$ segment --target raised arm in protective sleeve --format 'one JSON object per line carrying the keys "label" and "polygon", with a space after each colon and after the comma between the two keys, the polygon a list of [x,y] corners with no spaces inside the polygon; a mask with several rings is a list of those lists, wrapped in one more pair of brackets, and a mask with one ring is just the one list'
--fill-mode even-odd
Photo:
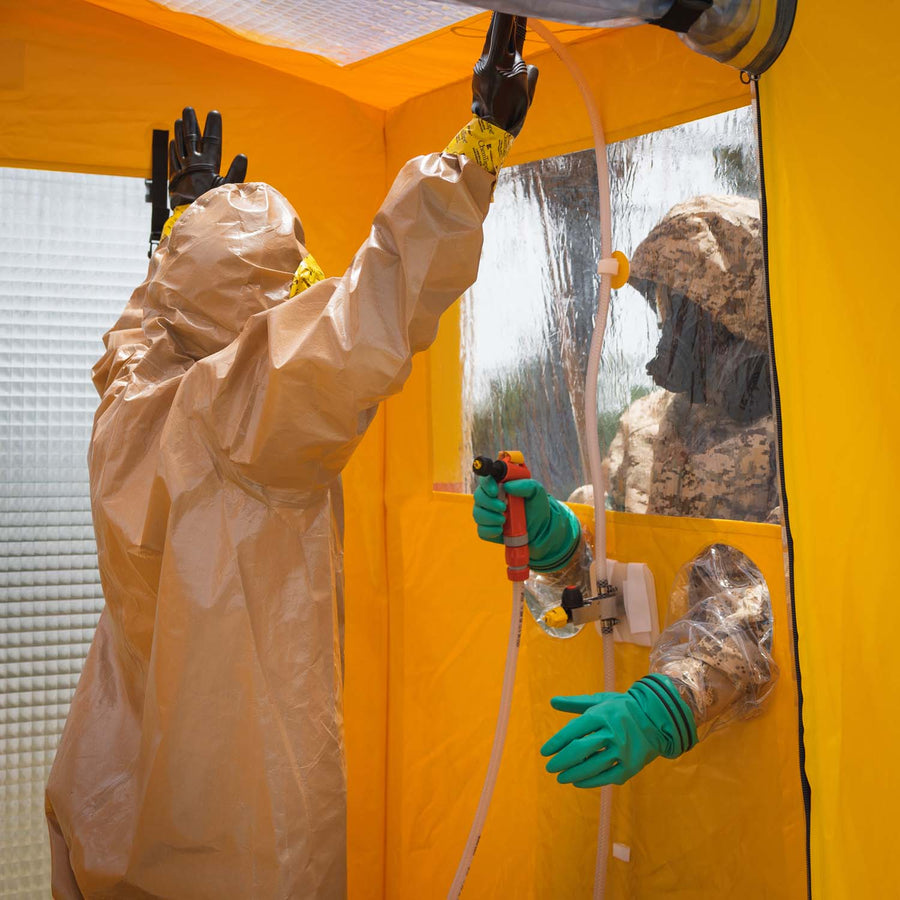
{"label": "raised arm in protective sleeve", "polygon": [[[399,390],[410,371],[412,355],[433,342],[441,314],[476,280],[484,222],[494,177],[463,156],[434,154],[411,161],[400,172],[365,241],[343,277],[323,280],[297,296],[251,318],[231,345],[196,364],[185,379],[181,400],[239,477],[267,487],[316,490],[338,476],[372,419],[380,400]],[[211,233],[220,226],[218,213],[235,197],[243,200],[249,186],[228,186],[215,193],[207,205],[203,197],[185,214],[173,235],[174,245],[181,229]],[[297,263],[305,254],[303,248],[297,250]]]}

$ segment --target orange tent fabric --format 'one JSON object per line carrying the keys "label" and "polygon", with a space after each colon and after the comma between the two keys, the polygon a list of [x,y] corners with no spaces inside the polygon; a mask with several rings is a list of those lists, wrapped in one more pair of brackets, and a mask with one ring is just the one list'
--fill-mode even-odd
{"label": "orange tent fabric", "polygon": [[[240,150],[250,157],[250,175],[279,187],[303,216],[309,247],[328,274],[341,272],[364,238],[388,184],[408,157],[442,147],[468,117],[468,73],[481,44],[484,17],[348,67],[254,44],[194,17],[174,13],[146,0],[36,0],[26,5],[0,0],[6,52],[0,56],[0,165],[147,176],[151,128],[168,126],[183,104],[223,111],[226,157]],[[349,776],[349,882],[353,900],[435,896],[447,889],[477,797],[499,693],[508,591],[494,549],[474,541],[465,497],[433,492],[443,447],[453,436],[459,372],[453,317],[446,319],[435,351],[418,358],[408,387],[380,413],[346,471],[347,538],[346,727]],[[776,654],[784,676],[772,712],[678,762],[667,780],[652,768],[618,795],[616,836],[632,848],[632,864],[613,862],[612,885],[642,897],[802,897],[805,865],[796,755],[796,699],[792,687],[787,606],[776,609]],[[589,630],[571,642],[551,642],[530,625],[526,629],[511,735],[498,793],[467,889],[474,896],[587,896],[592,873],[597,798],[560,792],[535,759],[536,741],[554,730],[557,719],[545,701],[551,693],[587,690],[600,683],[599,642]],[[589,77],[611,141],[746,104],[750,93],[735,71],[692,54],[671,34],[644,27],[615,32],[557,29]],[[710,540],[730,539],[758,563],[780,603],[782,543],[775,527],[612,516],[610,555],[651,564],[661,610],[676,569]],[[588,119],[563,67],[534,40],[526,48],[542,71],[538,97],[510,163],[589,147]],[[623,646],[619,662],[622,680],[644,672],[646,652]],[[413,475],[407,465],[412,452],[423,463]],[[734,757],[747,761],[735,777]],[[191,59],[188,74],[176,61]]]}

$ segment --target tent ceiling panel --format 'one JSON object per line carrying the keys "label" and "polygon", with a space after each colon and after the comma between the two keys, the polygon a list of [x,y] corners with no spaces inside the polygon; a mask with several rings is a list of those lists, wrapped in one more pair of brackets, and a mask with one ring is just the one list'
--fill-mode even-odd
{"label": "tent ceiling panel", "polygon": [[[487,14],[346,68],[308,54],[264,46],[241,38],[198,17],[175,13],[147,0],[34,0],[25,6],[14,0],[0,0],[6,51],[0,63],[0,119],[0,160],[9,165],[148,176],[151,128],[170,128],[173,116],[187,102],[201,114],[218,107],[226,118],[226,155],[241,150],[250,155],[253,177],[297,185],[328,161],[328,171],[343,172],[341,184],[361,181],[359,165],[340,166],[361,151],[379,176],[373,189],[380,198],[385,175],[390,179],[406,158],[444,146],[469,114],[471,65],[481,50]],[[673,34],[650,27],[585,32],[558,26],[592,87],[611,141],[746,104],[750,95],[733,70],[689,51]],[[527,127],[513,149],[515,162],[590,147],[590,131],[584,105],[568,73],[540,41],[528,38],[525,55],[541,68],[541,82]],[[274,164],[273,154],[288,163],[288,172]],[[150,10],[162,18],[149,22],[142,15]],[[324,147],[322,161],[308,155]],[[298,167],[298,153],[310,164]],[[256,54],[276,54],[268,62]]]}
{"label": "tent ceiling panel", "polygon": [[[153,0],[86,0],[92,4],[233,55],[336,90],[350,98],[383,110],[390,110],[415,97],[427,94],[455,82],[468,81],[474,63],[480,54],[490,13],[482,13],[457,24],[437,28],[407,40],[400,45],[344,66],[324,57],[285,46],[276,46],[249,39],[223,23],[161,5]],[[596,29],[548,23],[563,43],[577,42],[605,33]],[[325,0],[316,0],[322,18],[332,29],[335,6]],[[530,35],[525,52],[533,54],[547,48]],[[364,5],[370,18],[369,26],[373,31],[382,24],[380,15],[375,26],[371,3]],[[442,3],[423,3],[416,5],[417,10],[440,9]],[[201,5],[201,0],[164,0],[170,3]],[[294,8],[301,4],[279,0],[281,6]],[[398,5],[394,0],[381,0],[386,8]],[[244,4],[231,0],[230,5],[236,10]],[[404,7],[414,6],[412,0],[404,0]],[[256,2],[253,6],[275,6]],[[311,6],[314,0],[303,0]],[[308,116],[316,111],[303,111]]]}
{"label": "tent ceiling panel", "polygon": [[414,0],[370,0],[362,5],[354,0],[273,0],[250,2],[243,0],[155,0],[160,5],[176,11],[201,17],[225,27],[246,39],[271,46],[287,48],[324,57],[342,65],[356,62],[472,17],[472,7],[451,1],[424,3]]}

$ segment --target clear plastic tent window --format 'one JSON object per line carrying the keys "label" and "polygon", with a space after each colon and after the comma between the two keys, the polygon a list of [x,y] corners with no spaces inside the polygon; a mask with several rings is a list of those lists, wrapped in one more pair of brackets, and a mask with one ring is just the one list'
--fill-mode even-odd
{"label": "clear plastic tent window", "polygon": [[44,785],[103,602],[91,516],[86,456],[97,396],[90,379],[91,367],[102,352],[101,336],[119,315],[132,289],[145,275],[150,216],[141,179],[0,168],[0,343],[3,359],[0,369],[0,480],[0,804],[0,897],[41,898],[49,896],[49,858],[43,797]]}
{"label": "clear plastic tent window", "polygon": [[[608,508],[630,512],[760,521],[777,518],[778,498],[758,202],[757,164],[751,110],[746,108],[610,145],[614,244],[632,259],[632,281],[613,295],[602,364],[599,400],[601,438],[609,478]],[[583,415],[583,385],[596,300],[599,223],[593,150],[517,166],[502,174],[488,222],[481,271],[463,306],[464,435],[461,471],[466,473],[471,456],[510,447],[524,451],[534,473],[558,496],[589,501]]]}
{"label": "clear plastic tent window", "polygon": [[340,64],[350,64],[467,19],[480,11],[449,0],[442,2],[419,2],[415,0],[370,0],[363,4],[346,0],[270,0],[266,2],[246,2],[242,0],[157,0],[159,4],[174,10],[202,17],[226,27],[243,37],[260,43],[320,55]]}

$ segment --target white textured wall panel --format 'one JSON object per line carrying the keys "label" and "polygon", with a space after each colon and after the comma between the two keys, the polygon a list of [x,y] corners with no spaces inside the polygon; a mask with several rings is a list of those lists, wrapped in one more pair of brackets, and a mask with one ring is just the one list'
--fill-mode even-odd
{"label": "white textured wall panel", "polygon": [[150,214],[140,179],[0,168],[0,898],[45,898],[49,896],[49,853],[43,811],[43,788],[74,689],[103,603],[91,522],[86,456],[96,398],[89,371],[102,350],[100,339],[145,273]]}

